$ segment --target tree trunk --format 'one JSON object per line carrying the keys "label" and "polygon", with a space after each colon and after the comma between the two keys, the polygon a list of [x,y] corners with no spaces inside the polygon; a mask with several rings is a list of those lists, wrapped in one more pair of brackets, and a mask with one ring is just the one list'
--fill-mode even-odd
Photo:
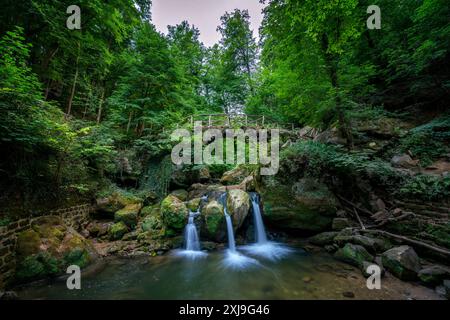
{"label": "tree trunk", "polygon": [[126,130],[127,134],[128,133],[130,129],[131,123],[133,112],[131,111],[130,110],[128,122]]}
{"label": "tree trunk", "polygon": [[99,107],[97,117],[97,124],[99,124],[101,120],[102,113],[102,109],[103,105],[105,92],[105,88],[102,88],[102,92],[99,104]]}
{"label": "tree trunk", "polygon": [[76,84],[79,72],[79,67],[80,49],[80,43],[78,40],[78,52],[76,62],[76,71],[74,77],[74,79],[71,91],[68,102],[66,115],[70,115],[71,114],[72,104],[75,92]]}

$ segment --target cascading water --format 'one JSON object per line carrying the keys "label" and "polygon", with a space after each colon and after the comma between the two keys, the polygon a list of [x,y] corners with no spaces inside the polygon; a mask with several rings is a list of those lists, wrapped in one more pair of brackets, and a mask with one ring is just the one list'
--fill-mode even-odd
{"label": "cascading water", "polygon": [[255,234],[256,242],[259,244],[263,244],[267,243],[267,237],[260,209],[260,201],[259,196],[257,193],[253,192],[249,194],[251,199],[254,219]]}
{"label": "cascading water", "polygon": [[189,214],[188,222],[185,227],[184,234],[184,250],[180,250],[176,251],[177,255],[185,256],[193,259],[206,256],[207,254],[201,251],[199,238],[196,225],[194,220],[197,215],[199,215],[199,211],[195,212],[190,211]]}
{"label": "cascading water", "polygon": [[231,218],[226,212],[225,214],[227,227],[228,239],[228,244],[229,250],[234,252],[236,251],[234,235],[232,223]]}
{"label": "cascading water", "polygon": [[228,243],[228,250],[226,256],[224,260],[224,266],[228,268],[237,269],[243,269],[250,265],[257,265],[260,263],[256,260],[248,257],[241,254],[237,252],[235,243],[234,232],[231,216],[228,214],[227,205],[227,193],[223,193],[219,198],[219,203],[223,204],[225,218],[227,227]]}
{"label": "cascading water", "polygon": [[194,218],[197,213],[190,212],[189,214],[189,218],[188,223],[185,228],[185,250],[190,251],[200,251],[200,243],[196,226],[194,222]]}
{"label": "cascading water", "polygon": [[271,260],[276,260],[280,259],[288,254],[292,250],[281,244],[267,240],[267,236],[260,208],[260,198],[258,194],[253,191],[250,195],[252,204],[252,208],[254,223],[256,243],[251,245],[244,246],[241,248],[250,254],[264,257]]}
{"label": "cascading water", "polygon": [[219,198],[219,203],[221,203],[224,209],[224,213],[226,221],[227,228],[228,242],[228,247],[230,251],[235,252],[236,250],[234,235],[234,232],[231,218],[227,210],[227,205],[226,201],[227,197],[227,193],[223,193]]}

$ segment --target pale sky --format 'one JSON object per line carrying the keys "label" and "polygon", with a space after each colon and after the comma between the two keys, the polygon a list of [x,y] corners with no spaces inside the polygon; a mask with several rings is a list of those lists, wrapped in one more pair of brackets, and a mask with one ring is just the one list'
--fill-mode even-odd
{"label": "pale sky", "polygon": [[262,10],[264,5],[260,4],[258,0],[152,0],[152,20],[158,30],[166,34],[168,25],[175,25],[185,20],[196,27],[200,30],[200,39],[206,46],[210,46],[216,43],[220,40],[220,34],[215,30],[220,23],[220,18],[226,11],[231,12],[236,8],[241,9],[247,9],[251,17],[251,26],[254,36],[258,38],[258,30],[262,20]]}

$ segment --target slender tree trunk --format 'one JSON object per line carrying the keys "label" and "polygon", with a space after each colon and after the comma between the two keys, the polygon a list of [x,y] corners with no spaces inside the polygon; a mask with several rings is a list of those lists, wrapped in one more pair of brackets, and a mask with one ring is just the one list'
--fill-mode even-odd
{"label": "slender tree trunk", "polygon": [[103,105],[105,92],[105,88],[102,88],[102,92],[99,104],[99,107],[97,117],[97,124],[99,124],[101,120],[102,112]]}
{"label": "slender tree trunk", "polygon": [[129,117],[127,125],[126,132],[128,133],[130,129],[131,123],[133,112],[131,111],[130,110]]}
{"label": "slender tree trunk", "polygon": [[72,108],[72,104],[75,92],[76,84],[78,77],[79,71],[79,67],[80,49],[80,43],[78,40],[78,52],[76,62],[76,69],[73,82],[71,91],[68,102],[67,109],[67,115],[70,115],[71,113]]}

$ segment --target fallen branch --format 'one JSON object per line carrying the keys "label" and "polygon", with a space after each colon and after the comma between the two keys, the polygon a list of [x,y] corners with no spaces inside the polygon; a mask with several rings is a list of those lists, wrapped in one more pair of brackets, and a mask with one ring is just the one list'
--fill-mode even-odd
{"label": "fallen branch", "polygon": [[349,205],[350,205],[354,208],[358,209],[358,210],[367,214],[370,216],[374,214],[366,209],[362,208],[350,201],[346,199],[339,195],[337,195],[338,198],[345,202]]}
{"label": "fallen branch", "polygon": [[403,242],[407,243],[421,247],[426,248],[437,253],[445,256],[449,258],[450,258],[450,251],[446,249],[440,247],[434,246],[424,242],[407,238],[407,237],[394,234],[381,230],[360,230],[360,232],[367,233],[375,233],[390,238],[403,241]]}
{"label": "fallen branch", "polygon": [[366,229],[359,216],[356,209],[354,207],[353,210],[359,223],[360,223],[362,230],[366,230]]}

